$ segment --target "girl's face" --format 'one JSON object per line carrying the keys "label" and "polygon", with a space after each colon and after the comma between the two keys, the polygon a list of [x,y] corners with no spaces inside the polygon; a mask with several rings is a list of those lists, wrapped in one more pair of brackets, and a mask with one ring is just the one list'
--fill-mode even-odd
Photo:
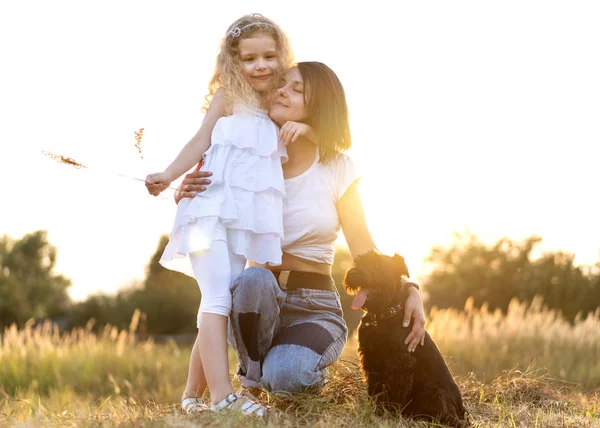
{"label": "girl's face", "polygon": [[288,121],[303,122],[308,116],[308,110],[304,98],[304,83],[297,67],[294,67],[286,74],[279,86],[273,98],[269,114],[272,120],[281,126]]}
{"label": "girl's face", "polygon": [[254,37],[241,39],[238,46],[239,50],[239,58],[242,65],[242,73],[253,89],[259,93],[267,91],[271,86],[271,81],[276,75],[276,71],[279,64],[275,41],[271,36],[258,33]]}

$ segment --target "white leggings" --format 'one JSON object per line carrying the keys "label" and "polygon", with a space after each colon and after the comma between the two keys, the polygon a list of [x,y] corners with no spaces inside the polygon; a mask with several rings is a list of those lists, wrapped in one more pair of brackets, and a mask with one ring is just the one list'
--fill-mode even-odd
{"label": "white leggings", "polygon": [[232,298],[230,287],[234,279],[238,277],[244,269],[246,262],[245,257],[234,253],[229,250],[227,242],[219,240],[214,240],[209,249],[192,253],[189,256],[194,274],[200,288],[201,294],[201,301],[197,323],[199,328],[200,322],[200,315],[202,312],[229,316],[232,305]]}

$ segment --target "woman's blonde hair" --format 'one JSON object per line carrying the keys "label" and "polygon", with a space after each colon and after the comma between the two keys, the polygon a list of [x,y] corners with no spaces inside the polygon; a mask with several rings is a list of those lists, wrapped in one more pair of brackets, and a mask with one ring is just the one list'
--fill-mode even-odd
{"label": "woman's blonde hair", "polygon": [[[254,105],[259,101],[256,93],[242,74],[241,68],[242,64],[239,57],[239,42],[243,39],[254,37],[258,34],[264,34],[272,37],[276,44],[279,66],[278,73],[282,75],[292,66],[293,56],[287,36],[276,23],[260,14],[255,13],[243,16],[232,23],[229,27],[220,45],[220,50],[216,60],[215,70],[209,84],[209,92],[205,97],[205,103],[202,110],[206,111],[212,98],[219,88],[223,88],[228,104],[229,114],[234,104]],[[278,81],[277,75],[272,81],[274,90]]]}

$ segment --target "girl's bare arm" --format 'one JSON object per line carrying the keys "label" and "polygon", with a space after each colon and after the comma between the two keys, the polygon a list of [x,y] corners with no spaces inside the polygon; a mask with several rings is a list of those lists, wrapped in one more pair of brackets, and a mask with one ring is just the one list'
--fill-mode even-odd
{"label": "girl's bare arm", "polygon": [[176,158],[163,172],[148,175],[146,179],[147,183],[159,186],[152,186],[153,191],[147,190],[152,194],[156,196],[170,185],[170,183],[178,178],[190,169],[201,160],[202,156],[210,146],[211,142],[211,135],[216,123],[225,113],[226,104],[225,95],[220,88],[215,94],[210,104],[207,112],[200,128],[190,141],[185,145]]}

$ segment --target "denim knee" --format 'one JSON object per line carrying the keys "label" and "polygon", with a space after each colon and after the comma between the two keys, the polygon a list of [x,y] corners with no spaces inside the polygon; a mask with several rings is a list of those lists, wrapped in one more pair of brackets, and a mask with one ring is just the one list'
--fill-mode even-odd
{"label": "denim knee", "polygon": [[244,270],[234,281],[231,288],[233,294],[240,293],[255,293],[267,288],[273,288],[273,285],[277,285],[275,278],[271,272],[263,267],[253,266]]}
{"label": "denim knee", "polygon": [[304,391],[309,387],[319,386],[324,383],[326,375],[326,369],[319,370],[317,367],[320,357],[305,348],[301,348],[296,346],[285,346],[271,349],[263,364],[263,376],[261,382],[266,389],[271,392],[282,392],[295,393]]}

